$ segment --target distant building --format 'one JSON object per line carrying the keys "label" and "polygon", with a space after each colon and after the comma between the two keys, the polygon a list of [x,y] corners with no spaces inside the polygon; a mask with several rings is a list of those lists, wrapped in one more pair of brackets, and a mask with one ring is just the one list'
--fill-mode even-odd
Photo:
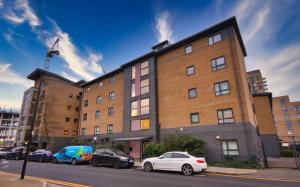
{"label": "distant building", "polygon": [[36,103],[37,95],[37,88],[32,87],[27,90],[24,93],[21,109],[20,116],[20,122],[18,130],[18,136],[17,143],[21,145],[25,143],[25,141],[28,141],[31,130],[30,132],[31,125],[33,121],[33,117],[34,109]]}
{"label": "distant building", "polygon": [[300,144],[300,101],[292,102],[289,100],[289,96],[285,95],[287,96],[283,96],[275,97],[273,99],[273,113],[276,127],[278,136],[283,146],[289,146],[291,143],[291,132],[294,137],[296,142],[296,144]]}
{"label": "distant building", "polygon": [[266,80],[267,79],[263,77],[260,71],[261,70],[253,70],[255,71],[251,71],[247,72],[248,80],[248,81],[250,85],[250,89],[252,94],[263,93],[267,92],[268,90]]}
{"label": "distant building", "polygon": [[19,113],[17,112],[8,111],[4,110],[1,110],[0,113],[0,146],[14,146],[16,143],[17,130],[19,125]]}
{"label": "distant building", "polygon": [[276,130],[275,122],[273,117],[272,94],[273,93],[261,93],[257,94],[252,95],[254,103],[255,112],[258,123],[258,127],[261,138],[264,146],[264,150],[267,157],[280,157],[279,141]]}

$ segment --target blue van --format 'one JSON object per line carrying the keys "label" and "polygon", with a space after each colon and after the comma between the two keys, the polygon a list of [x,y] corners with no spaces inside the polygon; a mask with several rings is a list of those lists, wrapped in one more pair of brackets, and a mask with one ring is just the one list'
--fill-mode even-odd
{"label": "blue van", "polygon": [[57,162],[64,163],[72,163],[72,165],[76,165],[77,163],[84,162],[89,162],[92,158],[93,150],[91,146],[82,146],[78,145],[80,146],[69,146],[62,149],[58,152],[53,155],[53,163],[59,163]]}

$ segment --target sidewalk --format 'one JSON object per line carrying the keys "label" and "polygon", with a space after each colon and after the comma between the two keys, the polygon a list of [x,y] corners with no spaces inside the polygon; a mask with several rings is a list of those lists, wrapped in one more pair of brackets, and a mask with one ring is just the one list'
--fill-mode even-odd
{"label": "sidewalk", "polygon": [[60,187],[62,186],[47,183],[47,182],[40,180],[34,180],[25,178],[24,180],[20,180],[20,175],[9,173],[4,172],[0,171],[0,186],[10,187]]}
{"label": "sidewalk", "polygon": [[275,168],[274,168],[270,169],[266,169],[258,170],[256,173],[247,175],[245,176],[254,177],[272,178],[274,179],[291,180],[300,180],[300,170],[294,169]]}

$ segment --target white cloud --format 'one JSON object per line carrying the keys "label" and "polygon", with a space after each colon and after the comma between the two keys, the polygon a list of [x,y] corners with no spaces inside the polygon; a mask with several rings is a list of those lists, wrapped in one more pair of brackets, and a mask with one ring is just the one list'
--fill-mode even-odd
{"label": "white cloud", "polygon": [[156,19],[156,23],[155,27],[157,32],[157,39],[160,43],[161,42],[165,40],[173,41],[173,31],[170,25],[170,14],[167,12],[162,12],[164,13],[160,13]]}
{"label": "white cloud", "polygon": [[8,6],[3,12],[2,10],[2,15],[4,18],[12,23],[17,24],[21,24],[27,21],[30,25],[33,28],[40,25],[40,20],[29,5],[29,4],[28,0],[16,0],[13,5],[14,6]]}
{"label": "white cloud", "polygon": [[0,99],[0,108],[5,109],[15,109],[19,110],[21,106],[22,102],[21,100],[16,101],[8,100],[4,100]]}
{"label": "white cloud", "polygon": [[20,85],[24,87],[29,87],[33,85],[32,82],[33,81],[28,80],[24,77],[21,76],[11,69],[11,64],[3,63],[0,62],[0,82],[10,84],[16,84]]}
{"label": "white cloud", "polygon": [[0,8],[2,8],[4,4],[3,5],[3,0],[0,0]]}
{"label": "white cloud", "polygon": [[3,34],[3,36],[6,42],[11,43],[13,40],[12,34],[8,32],[7,32]]}
{"label": "white cloud", "polygon": [[98,53],[95,53],[90,51],[87,57],[83,56],[80,55],[77,48],[76,47],[73,43],[68,33],[62,31],[60,27],[53,21],[51,21],[53,25],[53,30],[49,33],[48,34],[48,38],[44,40],[45,45],[49,48],[52,47],[53,44],[58,37],[60,39],[58,47],[60,52],[60,56],[66,63],[68,68],[74,72],[76,74],[87,80],[90,80],[95,78],[94,74],[92,73],[102,74],[103,72],[102,68],[99,64],[99,62],[102,58],[102,54]]}

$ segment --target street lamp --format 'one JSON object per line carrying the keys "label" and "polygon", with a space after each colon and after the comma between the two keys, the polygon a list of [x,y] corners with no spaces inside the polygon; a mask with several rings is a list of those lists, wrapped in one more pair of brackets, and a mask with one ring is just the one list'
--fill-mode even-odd
{"label": "street lamp", "polygon": [[96,144],[97,136],[94,136],[94,137],[93,141],[94,140],[93,144],[93,148],[95,151]]}
{"label": "street lamp", "polygon": [[291,145],[293,153],[294,161],[295,159],[295,164],[297,169],[300,169],[299,158],[299,156],[296,149],[295,141],[294,137],[295,138],[294,134],[292,129],[289,129],[288,132],[288,134],[291,140]]}

